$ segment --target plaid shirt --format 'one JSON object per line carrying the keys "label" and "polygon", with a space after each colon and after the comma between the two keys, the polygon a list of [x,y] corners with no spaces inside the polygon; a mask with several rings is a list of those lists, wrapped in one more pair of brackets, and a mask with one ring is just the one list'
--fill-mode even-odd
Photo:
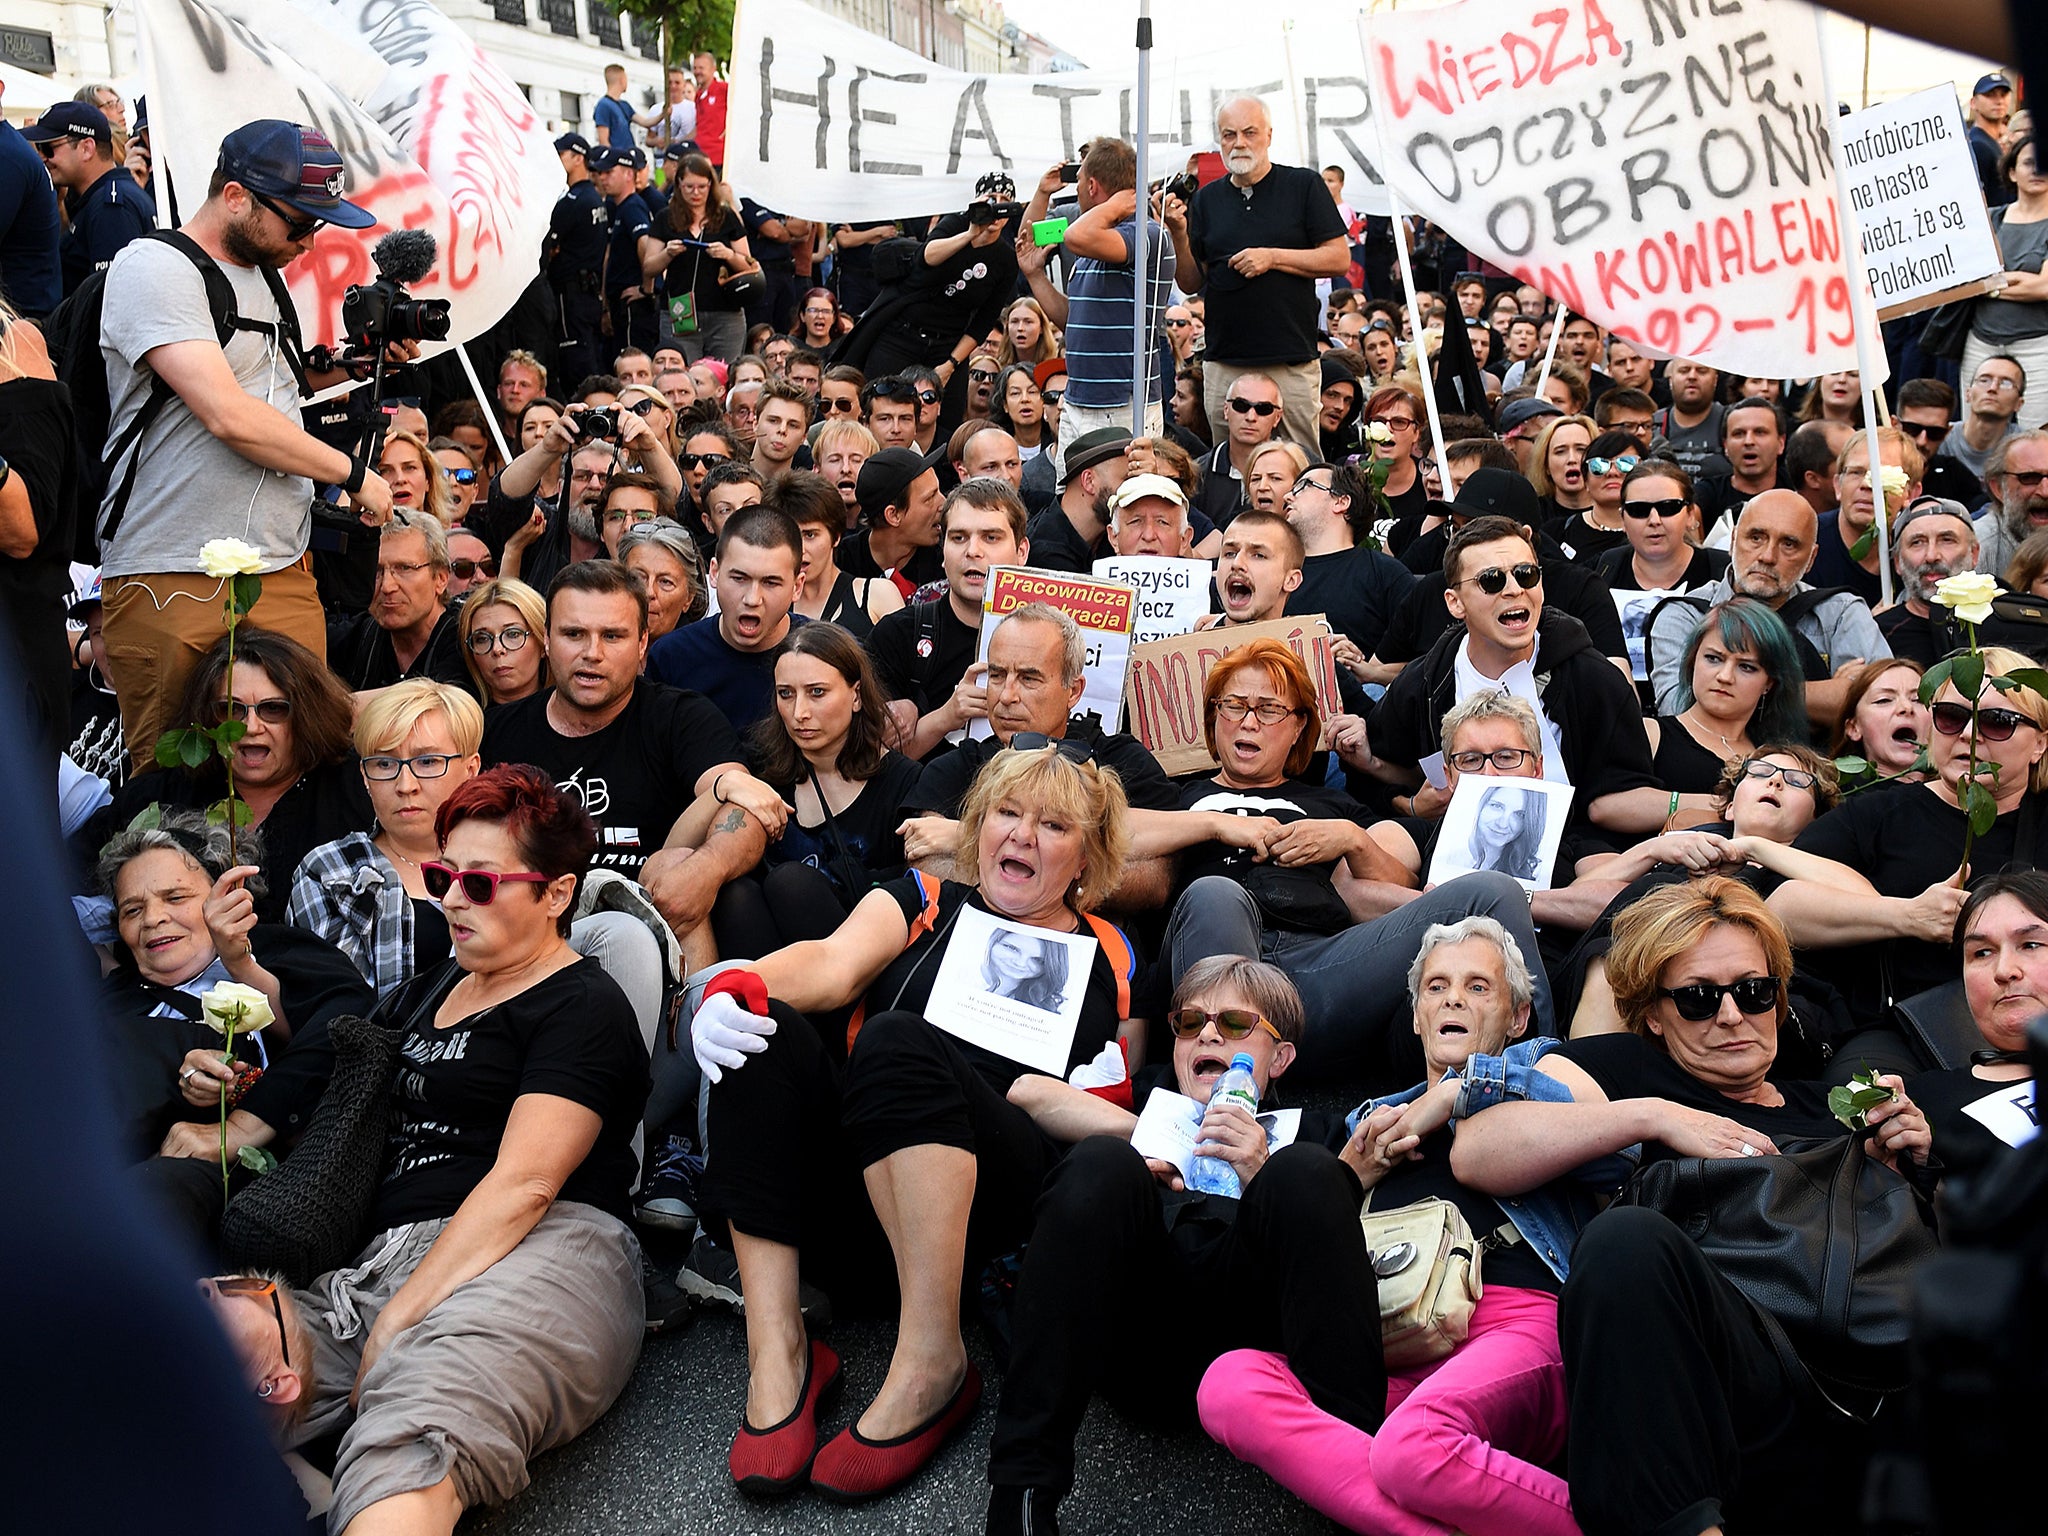
{"label": "plaid shirt", "polygon": [[312,849],[296,870],[286,921],[325,938],[342,950],[383,998],[407,982],[414,974],[414,917],[411,901],[396,869],[367,834],[358,832]]}

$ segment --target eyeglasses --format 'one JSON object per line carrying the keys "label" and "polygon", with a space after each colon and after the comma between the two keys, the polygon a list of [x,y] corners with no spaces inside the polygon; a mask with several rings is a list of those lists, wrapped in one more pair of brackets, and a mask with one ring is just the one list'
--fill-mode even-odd
{"label": "eyeglasses", "polygon": [[1374,418],[1370,424],[1384,425],[1393,430],[1414,430],[1418,424],[1415,418],[1404,416],[1383,416]]}
{"label": "eyeglasses", "polygon": [[2016,484],[2027,492],[2032,493],[2048,478],[2048,472],[2040,471],[2024,471],[2007,469],[2004,473],[2004,478]]}
{"label": "eyeglasses", "polygon": [[1274,415],[1281,411],[1281,405],[1271,402],[1253,401],[1240,397],[1233,397],[1228,400],[1229,408],[1240,413],[1255,414],[1263,419]]}
{"label": "eyeglasses", "polygon": [[1264,1028],[1278,1041],[1282,1038],[1279,1030],[1254,1009],[1228,1008],[1214,1012],[1190,1006],[1171,1010],[1167,1020],[1177,1038],[1193,1039],[1212,1023],[1226,1040],[1242,1040],[1255,1029]]}
{"label": "eyeglasses", "polygon": [[1446,760],[1461,773],[1479,773],[1489,764],[1504,772],[1511,772],[1521,767],[1524,762],[1537,756],[1531,749],[1503,748],[1488,752],[1468,751],[1451,754]]}
{"label": "eyeglasses", "polygon": [[446,776],[449,764],[456,759],[453,754],[428,753],[407,757],[379,754],[360,759],[362,772],[367,779],[380,782],[396,781],[402,769],[410,768],[416,779],[431,779]]}
{"label": "eyeglasses", "polygon": [[274,1281],[261,1276],[215,1276],[209,1281],[218,1295],[246,1295],[270,1301],[278,1328],[282,1362],[287,1368],[291,1366],[287,1334],[283,1317],[278,1284]]}
{"label": "eyeglasses", "polygon": [[[686,472],[702,467],[708,470],[717,464],[729,461],[729,456],[721,453],[709,453],[703,454],[685,453],[677,456],[676,461],[680,469]],[[839,405],[835,403],[833,409],[838,409]]]}
{"label": "eyeglasses", "polygon": [[1303,715],[1301,707],[1290,707],[1271,700],[1256,702],[1242,696],[1227,695],[1218,699],[1215,706],[1217,713],[1224,718],[1239,722],[1254,715],[1261,724],[1272,725],[1289,718]]}
{"label": "eyeglasses", "polygon": [[1938,440],[1944,438],[1950,429],[1950,424],[1911,423],[1901,420],[1896,423],[1903,434],[1920,439],[1934,438]]}
{"label": "eyeglasses", "polygon": [[1765,780],[1775,777],[1781,778],[1788,787],[1798,790],[1812,791],[1818,782],[1817,776],[1808,771],[1787,767],[1765,759],[1748,759],[1742,766],[1742,774],[1750,779]]}
{"label": "eyeglasses", "polygon": [[381,583],[388,578],[394,582],[432,568],[432,562],[416,562],[414,563],[380,563],[375,570],[375,582]]}
{"label": "eyeglasses", "polygon": [[1999,393],[2012,392],[2017,393],[2020,388],[2019,381],[2007,378],[1980,374],[1971,381],[1971,388],[1983,388]]}
{"label": "eyeglasses", "polygon": [[1640,460],[1635,455],[1624,455],[1616,458],[1594,457],[1588,458],[1585,462],[1586,469],[1593,475],[1604,476],[1610,473],[1626,474],[1634,469]]}
{"label": "eyeglasses", "polygon": [[495,559],[487,556],[480,559],[461,557],[450,557],[450,573],[458,580],[470,581],[480,574],[486,577],[496,577],[497,565]]}
{"label": "eyeglasses", "polygon": [[326,221],[316,217],[311,218],[289,211],[266,196],[252,191],[251,195],[256,202],[277,217],[285,226],[287,237],[295,242],[308,239],[320,229]]}
{"label": "eyeglasses", "polygon": [[1517,563],[1508,569],[1490,567],[1460,581],[1457,585],[1475,584],[1487,595],[1497,595],[1504,591],[1511,575],[1519,588],[1526,591],[1539,587],[1542,580],[1542,566],[1533,562]]}
{"label": "eyeglasses", "polygon": [[472,869],[458,870],[443,861],[426,861],[419,866],[423,883],[430,897],[438,901],[446,896],[451,887],[459,882],[464,897],[471,905],[490,905],[496,898],[500,884],[506,882],[549,884],[552,877],[535,872],[501,872]]}
{"label": "eyeglasses", "polygon": [[231,699],[221,701],[219,707],[225,718],[245,722],[253,715],[264,724],[279,724],[289,720],[293,711],[292,700],[280,697],[262,699],[253,704]]}
{"label": "eyeglasses", "polygon": [[[2035,725],[2032,720],[2019,712],[1997,708],[1983,708],[1977,711],[1977,731],[1982,739],[1993,742],[2003,742],[2011,739],[2021,725]],[[1943,701],[1932,706],[1931,713],[1934,729],[1945,736],[1957,737],[1969,728],[1971,711],[1966,705]]]}
{"label": "eyeglasses", "polygon": [[1312,479],[1312,472],[1301,476],[1291,488],[1290,494],[1298,493],[1304,490],[1314,490],[1327,495],[1332,493],[1334,482],[1323,482]]}
{"label": "eyeglasses", "polygon": [[1676,517],[1684,511],[1688,503],[1685,497],[1676,497],[1650,500],[1623,501],[1622,510],[1627,517],[1634,519],[1647,519],[1653,514],[1667,519]]}
{"label": "eyeglasses", "polygon": [[1720,1012],[1723,998],[1732,996],[1739,1010],[1746,1015],[1758,1015],[1772,1011],[1778,1006],[1782,993],[1779,981],[1773,976],[1745,978],[1728,984],[1699,983],[1673,988],[1659,988],[1657,995],[1670,999],[1681,1017],[1692,1022],[1704,1022],[1715,1018]]}
{"label": "eyeglasses", "polygon": [[476,470],[468,468],[451,468],[444,469],[443,474],[455,484],[463,486],[470,486],[476,483],[478,475]]}
{"label": "eyeglasses", "polygon": [[1095,762],[1092,744],[1072,738],[1055,738],[1040,732],[1018,732],[1013,735],[1009,744],[1011,749],[1025,752],[1056,749],[1059,755],[1078,764]]}
{"label": "eyeglasses", "polygon": [[486,655],[495,649],[502,649],[508,654],[522,648],[531,636],[527,628],[517,625],[509,625],[497,632],[480,628],[473,630],[468,637],[467,643],[471,652],[478,655]]}

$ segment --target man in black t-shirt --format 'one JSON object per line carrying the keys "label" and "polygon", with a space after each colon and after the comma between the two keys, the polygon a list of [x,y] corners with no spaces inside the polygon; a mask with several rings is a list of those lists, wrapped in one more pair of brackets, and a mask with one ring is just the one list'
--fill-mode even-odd
{"label": "man in black t-shirt", "polygon": [[1337,638],[1336,660],[1362,681],[1386,681],[1367,670],[1389,621],[1415,581],[1413,574],[1389,555],[1357,546],[1358,535],[1369,527],[1372,503],[1365,475],[1354,465],[1311,464],[1284,498],[1287,521],[1299,536],[1303,552],[1300,583],[1288,594],[1284,611],[1289,615],[1325,614]]}
{"label": "man in black t-shirt", "polygon": [[[707,698],[640,678],[647,648],[646,595],[637,575],[610,561],[588,561],[564,569],[550,588],[548,659],[554,687],[490,712],[480,753],[486,765],[524,761],[552,775],[562,793],[574,795],[598,826],[596,867],[613,869],[643,884],[683,944],[689,970],[716,959],[707,917],[719,887],[756,864],[766,844],[765,828],[780,832],[781,796],[745,772],[735,732]],[[707,794],[718,803],[709,813],[710,830],[691,845],[678,839],[685,810]]]}
{"label": "man in black t-shirt", "polygon": [[1059,501],[1034,517],[1029,530],[1035,568],[1090,574],[1095,560],[1109,554],[1110,497],[1128,474],[1132,435],[1122,428],[1099,428],[1075,439],[1067,448]]}
{"label": "man in black t-shirt", "polygon": [[1171,194],[1163,199],[1161,217],[1174,246],[1177,280],[1183,291],[1206,297],[1203,383],[1214,441],[1223,441],[1225,403],[1237,374],[1255,368],[1273,377],[1283,390],[1285,434],[1308,449],[1317,446],[1321,383],[1317,344],[1320,314],[1314,280],[1341,276],[1351,262],[1345,224],[1321,175],[1306,167],[1276,166],[1271,162],[1272,120],[1265,104],[1250,96],[1227,100],[1216,114],[1217,136],[1230,176],[1201,188],[1188,206]]}
{"label": "man in black t-shirt", "polygon": [[464,662],[455,614],[446,601],[450,570],[447,536],[437,520],[423,513],[399,511],[381,533],[370,613],[329,623],[328,664],[350,689],[359,693],[386,687],[411,678],[431,678],[474,694],[477,688]]}
{"label": "man in black t-shirt", "polygon": [[783,511],[758,505],[742,508],[728,519],[721,530],[710,574],[720,605],[717,613],[678,629],[653,644],[648,655],[647,675],[673,687],[695,687],[717,706],[736,731],[743,732],[772,711],[774,655],[794,625],[806,621],[792,610],[802,558],[802,541],[796,525]]}

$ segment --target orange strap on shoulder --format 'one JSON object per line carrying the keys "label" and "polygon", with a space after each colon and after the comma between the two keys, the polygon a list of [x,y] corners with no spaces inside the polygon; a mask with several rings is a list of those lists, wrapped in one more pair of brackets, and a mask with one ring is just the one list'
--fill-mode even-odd
{"label": "orange strap on shoulder", "polygon": [[[934,931],[938,922],[940,906],[940,883],[913,868],[910,873],[924,899],[923,907],[909,925],[905,946],[906,951],[926,935]],[[855,1006],[847,1024],[846,1045],[849,1055],[864,1023],[865,1001],[864,996]]]}
{"label": "orange strap on shoulder", "polygon": [[1083,913],[1084,919],[1093,931],[1109,962],[1116,980],[1119,1024],[1129,1020],[1131,1008],[1131,981],[1135,971],[1135,953],[1127,937],[1118,926],[1093,913]]}

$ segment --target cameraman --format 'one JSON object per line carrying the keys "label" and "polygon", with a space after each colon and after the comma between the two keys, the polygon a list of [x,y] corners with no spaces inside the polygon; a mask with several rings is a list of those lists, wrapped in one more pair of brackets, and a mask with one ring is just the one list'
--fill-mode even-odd
{"label": "cameraman", "polygon": [[[376,218],[340,197],[346,175],[342,158],[323,134],[282,120],[257,120],[224,139],[205,200],[182,229],[232,286],[238,320],[224,348],[202,268],[182,248],[161,239],[134,240],[113,260],[105,282],[101,343],[109,363],[110,443],[117,443],[147,408],[159,379],[168,387],[156,419],[111,463],[99,523],[104,589],[104,635],[128,749],[139,767],[154,766],[154,747],[201,656],[222,634],[223,580],[203,574],[200,547],[219,537],[244,540],[262,556],[263,591],[249,619],[326,656],[325,623],[308,554],[313,483],[340,485],[365,525],[380,526],[391,514],[391,489],[370,467],[302,430],[295,322],[280,315],[281,270],[307,251],[322,224],[366,229]],[[337,374],[305,380],[314,389],[340,380]]]}
{"label": "cameraman", "polygon": [[[543,593],[562,567],[603,553],[595,515],[610,476],[620,469],[637,469],[653,478],[673,504],[687,503],[682,475],[661,437],[639,414],[615,406],[602,409],[576,404],[552,424],[539,442],[506,465],[464,524],[499,552],[512,545],[520,550],[520,579]],[[561,490],[553,503],[537,498],[548,467],[572,455],[562,475]],[[572,544],[572,536],[581,537],[586,548],[580,554]]]}

